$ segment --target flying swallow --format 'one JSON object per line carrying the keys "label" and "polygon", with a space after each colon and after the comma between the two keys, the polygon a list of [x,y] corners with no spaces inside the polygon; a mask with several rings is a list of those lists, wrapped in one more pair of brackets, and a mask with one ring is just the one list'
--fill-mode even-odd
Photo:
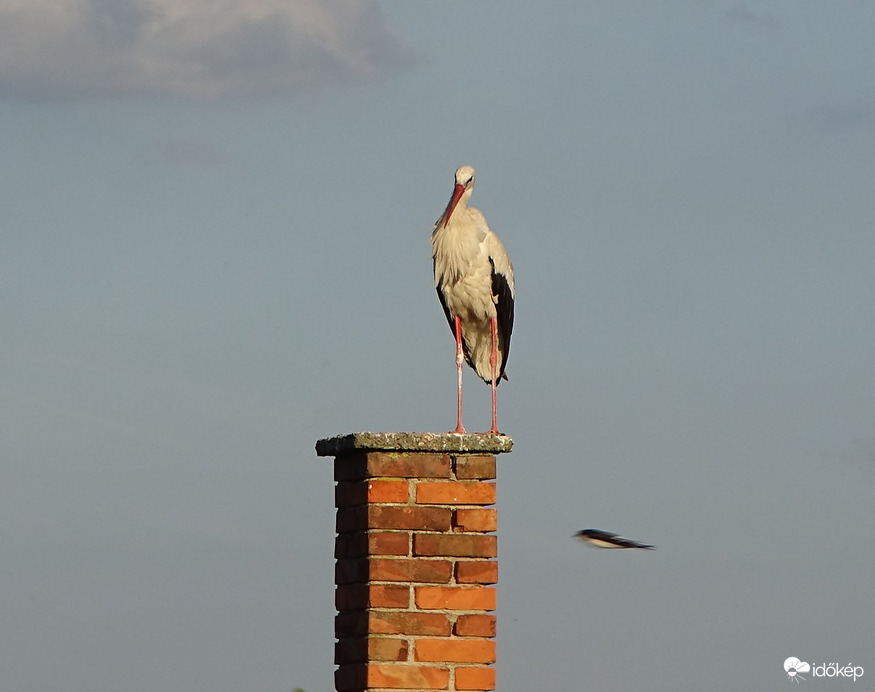
{"label": "flying swallow", "polygon": [[637,542],[621,536],[608,532],[596,529],[584,529],[574,535],[596,547],[612,549],[627,548],[632,548],[654,550],[655,546]]}

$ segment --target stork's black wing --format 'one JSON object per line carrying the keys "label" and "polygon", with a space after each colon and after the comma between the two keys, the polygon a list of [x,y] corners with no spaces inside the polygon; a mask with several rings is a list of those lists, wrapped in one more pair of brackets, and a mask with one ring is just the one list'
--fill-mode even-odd
{"label": "stork's black wing", "polygon": [[492,288],[493,295],[498,299],[496,304],[498,347],[502,354],[502,359],[498,373],[497,385],[501,379],[508,379],[505,373],[505,367],[507,362],[514,319],[514,298],[507,276],[500,271],[496,271],[494,260],[490,257]]}

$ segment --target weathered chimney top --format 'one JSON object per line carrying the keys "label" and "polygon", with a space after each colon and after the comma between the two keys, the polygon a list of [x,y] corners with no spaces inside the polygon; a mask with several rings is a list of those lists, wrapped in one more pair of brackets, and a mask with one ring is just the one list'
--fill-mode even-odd
{"label": "weathered chimney top", "polygon": [[472,454],[497,454],[510,452],[514,442],[510,436],[496,434],[484,434],[373,432],[360,432],[321,439],[316,444],[317,455],[334,457],[362,451],[389,451],[463,453]]}

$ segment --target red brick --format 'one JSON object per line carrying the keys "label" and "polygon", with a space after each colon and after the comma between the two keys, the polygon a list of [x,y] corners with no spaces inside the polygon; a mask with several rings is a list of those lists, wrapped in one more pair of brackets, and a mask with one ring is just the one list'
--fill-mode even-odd
{"label": "red brick", "polygon": [[367,453],[367,469],[370,476],[375,477],[390,477],[423,478],[429,477],[442,478],[450,478],[451,462],[449,454],[429,453],[394,452],[381,452],[375,451]]}
{"label": "red brick", "polygon": [[429,613],[406,611],[370,611],[367,625],[371,634],[393,634],[410,635],[449,636],[451,627],[447,615],[440,613]]}
{"label": "red brick", "polygon": [[374,506],[369,508],[369,518],[370,528],[376,528],[411,529],[433,531],[448,531],[451,525],[452,509],[440,507],[381,506]]}
{"label": "red brick", "polygon": [[474,586],[470,587],[450,586],[421,586],[415,588],[414,602],[418,608],[428,610],[436,609],[467,610],[494,610],[496,603],[496,591],[494,587]]}
{"label": "red brick", "polygon": [[406,584],[370,584],[369,606],[377,608],[405,608],[410,606],[410,587]]}
{"label": "red brick", "polygon": [[365,480],[356,482],[340,483],[335,487],[335,504],[339,509],[368,503],[406,503],[408,499],[408,492],[409,482],[405,480]]}
{"label": "red brick", "polygon": [[463,534],[441,534],[415,533],[413,537],[413,556],[479,557],[486,558],[497,557],[497,537],[493,535]]}
{"label": "red brick", "polygon": [[409,586],[405,584],[348,584],[337,587],[335,597],[337,611],[350,610],[357,610],[367,608],[409,608],[410,599]]}
{"label": "red brick", "polygon": [[487,483],[479,481],[446,481],[442,482],[418,482],[415,486],[415,494],[417,503],[424,504],[475,504],[490,505],[495,503],[496,495],[496,488],[494,483]]}
{"label": "red brick", "polygon": [[472,639],[445,639],[416,639],[414,647],[414,660],[425,662],[444,662],[481,663],[488,664],[496,661],[494,640]]}
{"label": "red brick", "polygon": [[493,532],[497,530],[497,509],[476,508],[472,509],[468,508],[459,508],[454,511],[453,525],[456,530],[467,532]]}
{"label": "red brick", "polygon": [[454,457],[454,470],[456,478],[461,479],[494,479],[496,476],[496,460],[494,456],[490,455],[467,455]]}
{"label": "red brick", "polygon": [[496,617],[493,615],[479,614],[461,614],[457,619],[454,625],[453,631],[456,636],[496,637]]}
{"label": "red brick", "polygon": [[368,488],[368,492],[367,501],[371,503],[404,503],[408,502],[409,488],[409,481],[403,480],[372,480],[367,482]]}
{"label": "red brick", "polygon": [[339,481],[351,481],[377,477],[415,478],[421,477],[450,478],[451,462],[449,454],[406,452],[386,452],[370,451],[335,457],[334,468],[334,480]]}
{"label": "red brick", "polygon": [[352,508],[344,508],[337,511],[336,525],[338,533],[358,532],[373,529],[413,529],[431,531],[447,531],[451,527],[452,511],[449,507],[425,507],[389,505],[366,505]]}
{"label": "red brick", "polygon": [[347,533],[372,529],[415,529],[423,531],[448,531],[452,523],[452,510],[448,507],[415,507],[408,505],[365,505],[358,507],[353,507],[337,510],[337,533]]}
{"label": "red brick", "polygon": [[367,534],[367,546],[368,554],[373,555],[400,555],[405,556],[409,554],[409,545],[410,535],[405,532],[398,532],[382,531],[380,532],[370,532]]}
{"label": "red brick", "polygon": [[347,663],[374,661],[407,661],[409,645],[407,640],[398,638],[373,636],[359,638],[343,639],[336,642],[335,651],[335,664],[341,665]]}
{"label": "red brick", "polygon": [[408,657],[409,645],[407,640],[391,637],[372,636],[342,639],[336,642],[335,649],[335,664],[341,665],[347,663],[374,661],[406,661]]}
{"label": "red brick", "polygon": [[455,689],[459,691],[483,691],[495,689],[495,683],[496,677],[494,668],[477,666],[479,667],[457,667],[455,670]]}
{"label": "red brick", "polygon": [[340,612],[335,619],[335,638],[340,639],[363,637],[376,634],[434,636],[449,636],[451,631],[450,623],[446,614],[422,612],[389,610],[381,611],[356,610]]}
{"label": "red brick", "polygon": [[407,641],[403,639],[384,637],[370,637],[368,640],[368,660],[375,661],[406,661],[408,658],[409,645]]}
{"label": "red brick", "polygon": [[366,679],[368,688],[412,689],[423,690],[441,690],[448,689],[449,681],[449,672],[447,668],[432,666],[423,666],[395,664],[368,665]]}
{"label": "red brick", "polygon": [[370,559],[369,574],[372,581],[388,581],[434,583],[449,583],[453,570],[453,563],[448,560],[433,560],[401,558],[397,559]]}
{"label": "red brick", "polygon": [[460,583],[469,583],[490,584],[497,583],[498,577],[498,563],[495,561],[486,561],[474,560],[472,561],[461,561],[457,562],[455,570],[456,581]]}

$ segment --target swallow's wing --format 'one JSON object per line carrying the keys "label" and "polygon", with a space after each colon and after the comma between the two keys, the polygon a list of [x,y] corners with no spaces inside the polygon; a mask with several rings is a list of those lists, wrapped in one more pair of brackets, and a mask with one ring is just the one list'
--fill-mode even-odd
{"label": "swallow's wing", "polygon": [[585,529],[575,534],[581,539],[595,546],[603,548],[615,549],[619,548],[656,549],[653,545],[646,544],[635,541],[613,533],[596,529]]}

